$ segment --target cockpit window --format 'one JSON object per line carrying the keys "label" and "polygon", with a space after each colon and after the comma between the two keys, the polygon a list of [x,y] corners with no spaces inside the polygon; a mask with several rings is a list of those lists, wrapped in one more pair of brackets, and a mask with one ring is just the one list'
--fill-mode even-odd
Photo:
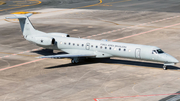
{"label": "cockpit window", "polygon": [[158,54],[164,53],[161,49],[157,49]]}
{"label": "cockpit window", "polygon": [[154,50],[153,49],[152,54],[157,54],[157,52],[158,51]]}
{"label": "cockpit window", "polygon": [[154,50],[153,49],[152,54],[160,54],[165,53],[160,49],[156,49],[158,50]]}

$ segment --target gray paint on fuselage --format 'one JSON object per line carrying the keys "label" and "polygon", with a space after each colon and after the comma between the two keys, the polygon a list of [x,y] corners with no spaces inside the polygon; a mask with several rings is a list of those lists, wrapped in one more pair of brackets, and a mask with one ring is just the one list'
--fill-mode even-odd
{"label": "gray paint on fuselage", "polygon": [[[126,43],[115,42],[105,41],[97,40],[83,39],[79,38],[65,37],[56,37],[55,40],[57,41],[57,45],[58,49],[60,49],[64,51],[68,50],[67,54],[68,53],[71,53],[70,49],[71,51],[71,48],[73,52],[73,50],[79,50],[77,51],[83,50],[87,50],[86,48],[86,44],[88,43],[90,44],[89,49],[88,51],[92,51],[92,54],[95,51],[99,52],[103,52],[101,53],[105,55],[101,57],[97,56],[97,57],[101,58],[106,57],[106,53],[109,57],[109,55],[114,56],[122,57],[127,58],[136,58],[136,49],[140,49],[140,56],[142,56],[138,59],[152,60],[150,61],[154,60],[150,57],[154,57],[152,56],[156,54],[152,54],[152,50],[160,49],[158,47],[145,45],[132,44]],[[77,45],[78,43],[79,45],[78,47]],[[90,46],[93,45],[93,47]],[[98,46],[98,48],[95,47]],[[104,48],[107,47],[107,49]],[[111,49],[108,48],[112,47],[111,48]],[[70,42],[70,46],[69,44]],[[73,45],[74,43],[75,45]],[[83,43],[83,47],[82,45]],[[124,50],[125,48],[125,52]],[[67,44],[64,44],[65,43]],[[112,46],[109,46],[110,45]],[[115,48],[117,49],[114,49]],[[119,50],[120,49],[122,50]]]}

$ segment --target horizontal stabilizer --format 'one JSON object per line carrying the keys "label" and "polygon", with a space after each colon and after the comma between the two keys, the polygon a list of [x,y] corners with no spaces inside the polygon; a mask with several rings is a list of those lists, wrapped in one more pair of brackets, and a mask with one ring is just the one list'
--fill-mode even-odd
{"label": "horizontal stabilizer", "polygon": [[33,13],[30,13],[26,14],[15,14],[14,13],[15,17],[6,17],[6,19],[18,19],[30,17],[32,14]]}
{"label": "horizontal stabilizer", "polygon": [[97,55],[89,54],[78,54],[80,55],[76,54],[62,54],[60,55],[52,55],[46,56],[36,57],[39,58],[69,58],[82,57],[95,57]]}

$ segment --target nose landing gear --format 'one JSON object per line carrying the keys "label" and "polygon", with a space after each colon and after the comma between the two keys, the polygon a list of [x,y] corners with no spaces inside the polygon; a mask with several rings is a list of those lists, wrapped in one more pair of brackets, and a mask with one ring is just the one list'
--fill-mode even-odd
{"label": "nose landing gear", "polygon": [[163,69],[166,70],[167,70],[167,66],[172,66],[176,64],[177,63],[164,63]]}

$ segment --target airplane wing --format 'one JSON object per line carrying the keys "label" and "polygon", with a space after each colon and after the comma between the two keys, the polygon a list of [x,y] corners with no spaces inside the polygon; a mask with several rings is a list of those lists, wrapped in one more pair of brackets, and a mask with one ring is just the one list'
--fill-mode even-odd
{"label": "airplane wing", "polygon": [[91,54],[63,54],[59,55],[51,55],[38,57],[36,58],[56,58],[54,59],[63,58],[69,58],[82,57],[95,57],[97,55]]}

